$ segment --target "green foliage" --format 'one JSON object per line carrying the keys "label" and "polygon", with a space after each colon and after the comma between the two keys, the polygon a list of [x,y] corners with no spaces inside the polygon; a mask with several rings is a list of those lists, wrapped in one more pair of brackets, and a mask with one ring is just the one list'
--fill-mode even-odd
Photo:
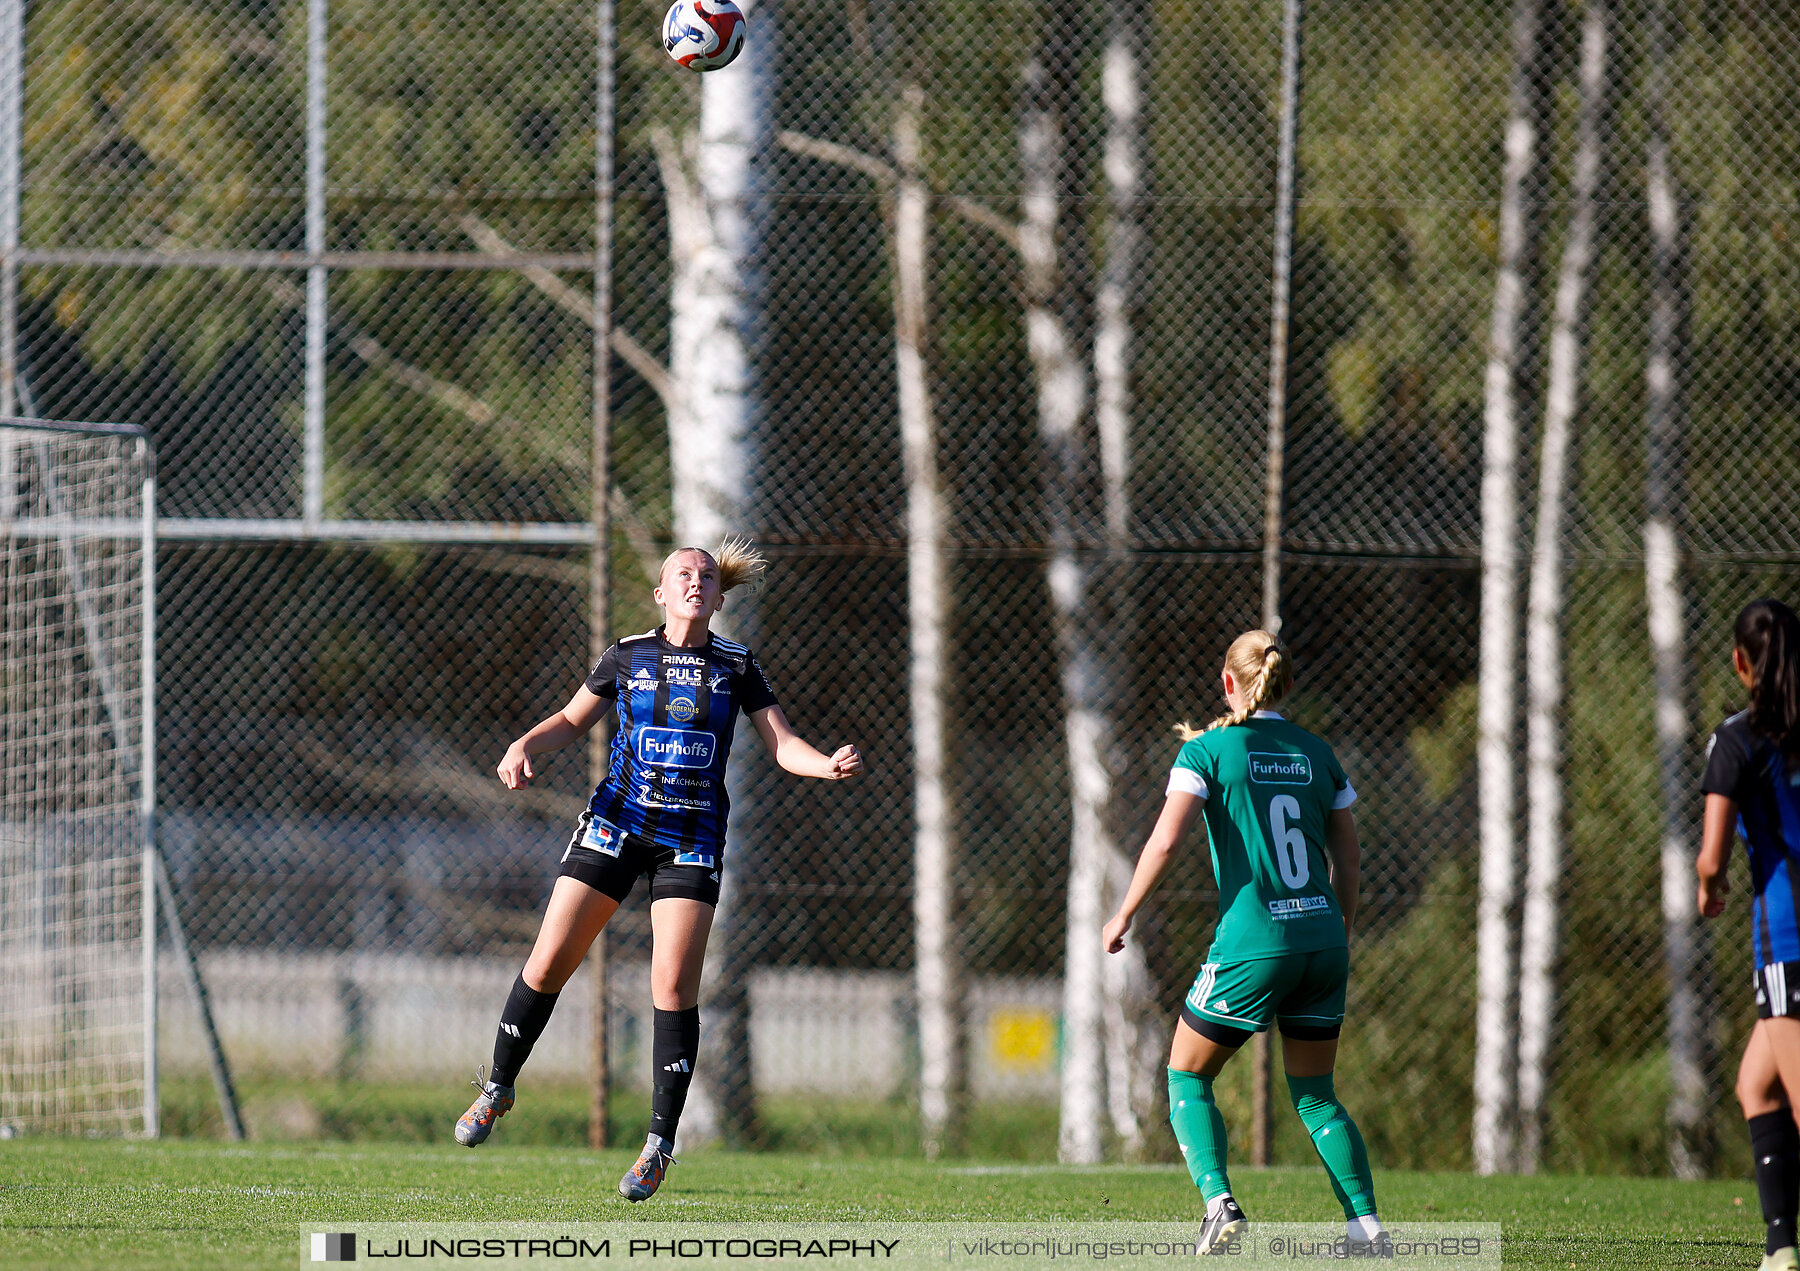
{"label": "green foliage", "polygon": [[[303,245],[305,4],[253,7],[206,0],[147,0],[122,6],[38,5],[31,8],[25,241],[88,247],[297,249]],[[331,7],[327,245],[330,249],[469,251],[477,246],[463,218],[473,214],[523,250],[585,252],[593,242],[593,70],[591,9],[554,0],[447,6],[434,0],[352,3]],[[478,271],[394,275],[342,270],[331,277],[328,513],[353,517],[582,518],[587,501],[592,339],[586,326],[513,274]],[[272,365],[292,360],[304,290],[293,275],[192,270],[90,270],[30,269],[24,285],[97,367],[141,370],[153,355],[169,357],[190,389],[246,344]],[[287,427],[300,429],[297,392],[285,405]]]}
{"label": "green foliage", "polygon": [[[1408,1],[1311,13],[1306,115],[1301,156],[1305,204],[1299,230],[1317,237],[1357,284],[1355,328],[1330,349],[1327,377],[1332,403],[1352,436],[1362,435],[1390,415],[1401,428],[1423,431],[1447,451],[1458,447],[1458,418],[1479,407],[1496,245],[1494,206],[1499,186],[1498,128],[1445,127],[1445,120],[1470,117],[1497,121],[1502,113],[1508,69],[1501,8],[1463,4],[1455,11]],[[1379,27],[1386,37],[1370,43],[1370,28]]]}
{"label": "green foliage", "polygon": [[1478,684],[1470,682],[1458,686],[1448,695],[1435,721],[1415,725],[1409,739],[1413,761],[1423,777],[1427,796],[1435,803],[1442,803],[1473,773],[1478,735]]}
{"label": "green foliage", "polygon": [[1474,959],[1445,956],[1445,951],[1465,946],[1474,921],[1474,871],[1453,861],[1437,868],[1405,920],[1376,937],[1353,944],[1351,985],[1338,1076],[1341,1097],[1360,1127],[1373,1159],[1390,1168],[1465,1169],[1469,1166],[1470,1083],[1474,994]]}
{"label": "green foliage", "polygon": [[[330,1141],[441,1144],[448,1141],[448,1129],[471,1097],[466,1086],[450,1081],[436,1083],[308,1080],[251,1076],[238,1082],[241,1112],[249,1139],[258,1142]],[[758,1101],[759,1128],[764,1149],[832,1159],[920,1158],[919,1117],[904,1101],[767,1096]],[[583,1086],[565,1082],[546,1082],[522,1088],[520,1103],[497,1130],[494,1144],[512,1147],[578,1147],[587,1143],[590,1095]],[[1055,1109],[1045,1104],[976,1104],[966,1133],[966,1155],[975,1159],[1053,1161],[1056,1153]],[[173,1138],[222,1139],[223,1125],[211,1083],[191,1076],[162,1081],[162,1133]],[[645,1114],[644,1094],[616,1088],[609,1103],[609,1131],[614,1143],[629,1144],[641,1136]]]}

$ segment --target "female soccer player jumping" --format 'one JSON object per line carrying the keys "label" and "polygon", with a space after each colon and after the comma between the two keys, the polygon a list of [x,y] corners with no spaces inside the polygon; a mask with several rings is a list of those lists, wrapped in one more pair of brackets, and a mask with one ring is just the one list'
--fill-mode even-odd
{"label": "female soccer player jumping", "polygon": [[728,808],[724,777],[738,711],[747,715],[778,765],[792,774],[830,780],[853,777],[864,768],[857,748],[846,744],[827,757],[794,734],[750,649],[708,631],[730,589],[760,576],[766,563],[743,542],[728,539],[716,556],[698,548],[680,548],[664,560],[654,596],[666,619],[658,629],[622,640],[606,651],[567,705],[512,743],[497,768],[508,789],[524,788],[536,774],[531,757],[566,746],[587,734],[613,702],[618,718],[608,773],[594,792],[569,843],[534,947],[503,1008],[488,1078],[455,1129],[456,1141],[472,1148],[488,1139],[495,1121],[513,1107],[515,1080],[549,1018],[559,993],[640,875],[648,878],[652,931],[653,1087],[650,1131],[640,1157],[619,1183],[620,1194],[634,1203],[654,1194],[666,1173],[699,1048],[698,999],[705,948],[720,890]]}
{"label": "female soccer player jumping", "polygon": [[1752,877],[1754,986],[1758,1017],[1740,1064],[1736,1091],[1748,1124],[1767,1239],[1761,1271],[1800,1271],[1795,1229],[1800,1203],[1800,1132],[1794,1119],[1800,1103],[1800,617],[1779,601],[1759,598],[1739,613],[1734,630],[1733,666],[1749,695],[1749,708],[1726,719],[1711,736],[1702,786],[1705,798],[1702,846],[1697,861],[1699,912],[1708,919],[1723,913],[1727,888],[1726,869],[1734,826],[1747,842]]}
{"label": "female soccer player jumping", "polygon": [[1220,895],[1220,914],[1211,948],[1180,1013],[1168,1065],[1171,1124],[1207,1208],[1198,1243],[1201,1254],[1223,1250],[1248,1224],[1226,1177],[1226,1128],[1213,1098],[1213,1081],[1246,1039],[1278,1022],[1289,1091],[1344,1208],[1350,1241],[1362,1246],[1382,1239],[1364,1142],[1334,1091],[1333,1072],[1345,1007],[1349,936],[1357,906],[1360,852],[1350,805],[1357,797],[1328,744],[1269,709],[1290,690],[1292,675],[1288,652],[1274,636],[1258,629],[1239,636],[1228,649],[1221,681],[1230,711],[1200,732],[1180,725],[1183,742],[1168,781],[1166,803],[1138,861],[1126,895],[1102,934],[1108,952],[1120,951],[1135,914],[1162,876],[1195,816],[1204,816]]}

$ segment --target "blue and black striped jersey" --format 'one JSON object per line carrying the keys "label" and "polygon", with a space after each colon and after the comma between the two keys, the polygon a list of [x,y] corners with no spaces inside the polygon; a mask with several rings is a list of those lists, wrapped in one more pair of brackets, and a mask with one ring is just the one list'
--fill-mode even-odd
{"label": "blue and black striped jersey", "polygon": [[1721,724],[1709,741],[1703,791],[1731,798],[1738,806],[1738,828],[1748,847],[1753,881],[1753,934],[1755,965],[1758,970],[1771,963],[1800,961],[1800,768],[1791,769],[1774,743],[1750,729],[1747,711],[1733,715]]}
{"label": "blue and black striped jersey", "polygon": [[680,853],[715,857],[724,847],[729,803],[725,787],[725,773],[738,711],[748,715],[778,703],[766,678],[748,647],[712,634],[705,646],[690,648],[669,643],[660,629],[622,640],[606,651],[587,678],[586,687],[600,697],[617,700],[618,728],[613,738],[608,773],[590,798],[590,812],[623,830]]}

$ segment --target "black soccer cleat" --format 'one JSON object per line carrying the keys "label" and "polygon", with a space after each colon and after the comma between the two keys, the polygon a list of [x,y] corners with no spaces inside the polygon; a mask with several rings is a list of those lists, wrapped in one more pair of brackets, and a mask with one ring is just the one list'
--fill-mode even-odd
{"label": "black soccer cleat", "polygon": [[1248,1220],[1231,1195],[1225,1194],[1214,1198],[1210,1203],[1197,1240],[1196,1253],[1200,1255],[1224,1253],[1232,1242],[1249,1228]]}

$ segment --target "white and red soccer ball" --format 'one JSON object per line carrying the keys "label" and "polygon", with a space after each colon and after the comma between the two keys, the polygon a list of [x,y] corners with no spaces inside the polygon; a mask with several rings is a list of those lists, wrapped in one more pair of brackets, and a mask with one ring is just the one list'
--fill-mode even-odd
{"label": "white and red soccer ball", "polygon": [[674,0],[667,12],[663,27],[663,45],[669,57],[684,67],[696,71],[710,71],[725,67],[738,56],[744,45],[746,26],[744,14],[733,0]]}

